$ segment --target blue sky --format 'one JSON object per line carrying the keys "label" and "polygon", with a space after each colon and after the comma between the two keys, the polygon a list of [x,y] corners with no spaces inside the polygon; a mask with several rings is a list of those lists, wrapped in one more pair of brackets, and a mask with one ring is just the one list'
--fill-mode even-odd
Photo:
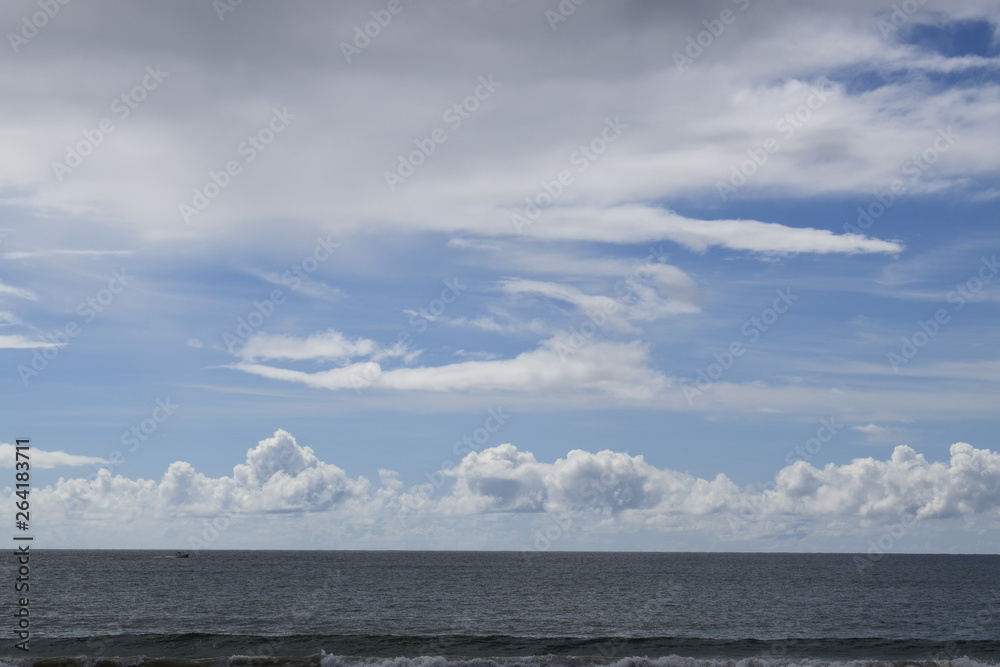
{"label": "blue sky", "polygon": [[200,4],[66,6],[42,20],[38,3],[14,2],[0,10],[6,38],[2,132],[6,149],[0,160],[0,353],[5,358],[5,443],[28,436],[37,450],[33,500],[38,540],[51,547],[632,549],[995,552],[1000,500],[1000,455],[997,450],[998,166],[998,7],[994,1],[882,7],[860,2],[766,3],[728,0],[712,3],[537,4],[437,7],[378,2],[354,6],[242,4],[227,11]]}

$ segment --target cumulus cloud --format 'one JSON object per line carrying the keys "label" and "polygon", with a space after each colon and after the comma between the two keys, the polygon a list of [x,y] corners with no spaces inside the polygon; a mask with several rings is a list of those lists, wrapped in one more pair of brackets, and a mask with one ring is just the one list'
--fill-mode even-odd
{"label": "cumulus cloud", "polygon": [[781,470],[776,477],[776,488],[763,494],[764,507],[775,512],[798,510],[807,515],[850,515],[883,519],[895,518],[905,513],[921,518],[943,518],[987,512],[996,515],[1000,509],[1000,454],[987,450],[976,449],[964,442],[951,445],[949,463],[931,463],[907,445],[896,446],[889,461],[879,461],[872,458],[857,459],[840,467],[831,463],[820,470],[801,460]]}
{"label": "cumulus cloud", "polygon": [[445,474],[456,478],[452,494],[442,505],[459,513],[479,513],[497,511],[543,511],[546,501],[546,486],[542,477],[545,466],[539,464],[531,452],[520,452],[512,444],[504,444],[477,452],[468,453],[456,467]]}
{"label": "cumulus cloud", "polygon": [[250,496],[243,506],[252,511],[317,511],[327,509],[350,499],[367,495],[370,485],[364,478],[352,479],[339,467],[319,460],[310,447],[301,447],[289,433],[280,429],[271,438],[261,441],[258,446],[248,451],[246,463],[235,466],[233,478],[237,487],[246,490]]}
{"label": "cumulus cloud", "polygon": [[531,453],[518,451],[513,445],[507,444],[468,454],[457,466],[444,473],[456,479],[452,494],[441,501],[441,507],[447,511],[465,513],[513,511],[615,515],[629,511],[649,515],[668,513],[673,514],[700,515],[738,508],[741,490],[724,475],[706,480],[668,469],[659,469],[645,461],[644,456],[606,450],[594,453],[575,449],[551,464],[537,462]]}
{"label": "cumulus cloud", "polygon": [[[38,503],[49,503],[51,510],[85,518],[102,518],[119,512],[131,516],[147,515],[152,517],[207,516],[221,514],[323,511],[369,495],[370,483],[363,477],[351,478],[339,467],[319,460],[311,448],[302,446],[286,431],[280,430],[246,452],[246,462],[234,467],[232,476],[211,478],[198,471],[189,462],[177,461],[169,466],[159,481],[127,478],[102,467],[87,479],[61,479],[55,485],[36,490]],[[74,457],[85,460],[74,464],[107,463],[100,459]]]}
{"label": "cumulus cloud", "polygon": [[708,479],[650,464],[643,456],[610,450],[592,452],[573,450],[549,464],[509,443],[465,453],[459,462],[427,477],[436,483],[407,487],[393,470],[380,470],[378,487],[318,458],[311,447],[300,445],[292,435],[280,429],[247,452],[245,462],[235,465],[232,475],[211,479],[183,460],[171,464],[160,480],[131,479],[102,468],[87,479],[69,478],[32,492],[46,515],[71,517],[77,523],[115,518],[135,522],[218,516],[266,516],[274,513],[337,516],[339,521],[396,531],[407,516],[414,531],[443,520],[467,521],[476,517],[547,517],[607,532],[646,532],[701,531],[715,539],[821,534],[830,521],[892,523],[903,517],[931,521],[966,518],[995,523],[1000,517],[1000,453],[962,443],[951,445],[949,461],[931,462],[908,446],[897,446],[889,459],[859,458],[844,464],[828,464],[819,468],[799,460],[778,470],[771,484],[742,488],[722,473]]}
{"label": "cumulus cloud", "polygon": [[833,519],[872,521],[885,524],[909,516],[917,520],[980,516],[995,521],[1000,515],[1000,454],[959,442],[951,447],[951,461],[931,463],[907,446],[898,446],[886,462],[869,457],[818,468],[800,460],[779,470],[773,483],[764,488],[740,487],[722,473],[710,480],[650,465],[643,457],[608,450],[592,453],[576,450],[550,464],[537,461],[533,455],[508,444],[469,454],[459,464],[443,474],[454,479],[453,491],[434,506],[445,513],[472,514],[502,512],[547,514],[592,525],[597,520],[605,530],[704,530],[722,539],[820,531],[823,523]]}

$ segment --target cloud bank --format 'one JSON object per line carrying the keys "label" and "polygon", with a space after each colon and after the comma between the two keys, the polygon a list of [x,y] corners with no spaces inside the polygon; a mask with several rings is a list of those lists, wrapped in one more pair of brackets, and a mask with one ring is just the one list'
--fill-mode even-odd
{"label": "cloud bank", "polygon": [[889,459],[861,458],[842,465],[830,464],[818,468],[801,459],[778,469],[771,484],[741,487],[721,473],[710,480],[648,463],[643,456],[609,450],[594,452],[573,450],[549,464],[509,443],[467,453],[454,465],[427,474],[428,483],[406,487],[392,471],[382,469],[378,486],[319,459],[310,447],[300,445],[290,433],[279,430],[247,451],[246,461],[235,466],[231,475],[211,479],[181,460],[170,465],[159,480],[130,479],[103,468],[86,478],[68,478],[32,492],[40,515],[57,525],[64,520],[78,526],[99,526],[120,518],[140,531],[161,522],[224,517],[227,524],[240,518],[292,515],[317,527],[350,526],[357,530],[388,532],[410,524],[417,533],[446,521],[470,522],[482,531],[516,517],[573,524],[576,530],[615,534],[645,531],[658,535],[697,530],[719,540],[790,537],[821,533],[830,522],[852,521],[859,525],[887,525],[905,518],[912,523],[970,519],[995,525],[1000,518],[1000,453],[962,443],[952,445],[948,462],[930,462],[906,445],[897,446]]}

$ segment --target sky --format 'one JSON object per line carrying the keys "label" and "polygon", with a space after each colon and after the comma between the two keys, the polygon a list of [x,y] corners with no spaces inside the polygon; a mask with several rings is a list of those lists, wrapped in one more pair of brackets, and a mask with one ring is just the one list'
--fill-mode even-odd
{"label": "sky", "polygon": [[1000,547],[1000,354],[997,350],[1000,138],[1000,4],[994,0],[617,2],[235,2],[86,3],[18,0],[0,6],[0,82],[0,349],[4,381],[0,462],[13,509],[15,439],[31,439],[31,530],[37,548],[420,549],[762,551],[915,552],[996,553]]}

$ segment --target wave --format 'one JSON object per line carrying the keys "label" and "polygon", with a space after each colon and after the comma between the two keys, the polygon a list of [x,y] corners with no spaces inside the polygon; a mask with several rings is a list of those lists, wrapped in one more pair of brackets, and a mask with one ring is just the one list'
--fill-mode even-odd
{"label": "wave", "polygon": [[143,656],[119,657],[103,657],[87,656],[0,660],[0,667],[253,667],[268,665],[279,667],[588,667],[997,667],[997,662],[975,660],[967,657],[945,660],[895,661],[857,660],[835,661],[808,658],[802,659],[752,657],[748,658],[718,658],[714,659],[683,657],[674,655],[654,658],[642,657],[630,657],[613,660],[601,660],[591,657],[555,656],[551,655],[499,658],[449,658],[441,656],[396,657],[388,658],[339,656],[321,653],[307,656],[281,656],[235,655],[219,658],[186,659],[176,658],[151,658]]}
{"label": "wave", "polygon": [[776,667],[852,663],[885,667],[942,667],[1000,666],[1000,641],[977,640],[939,641],[916,639],[844,638],[760,640],[756,639],[727,640],[677,637],[546,637],[458,635],[420,636],[378,635],[327,635],[257,636],[197,633],[31,639],[31,654],[0,657],[5,665],[44,667],[67,665],[90,667],[201,665],[322,665],[326,667],[584,667],[592,665],[623,667]]}
{"label": "wave", "polygon": [[436,636],[362,635],[321,635],[259,636],[189,633],[31,639],[31,656],[10,655],[0,659],[4,664],[43,667],[59,665],[103,666],[134,665],[322,665],[332,667],[585,667],[591,665],[622,667],[783,667],[787,665],[819,665],[848,662],[899,667],[904,665],[966,667],[1000,664],[1000,641],[968,640],[945,642],[917,639],[848,638],[838,639],[727,640],[680,637],[517,637],[505,635],[440,635]]}

